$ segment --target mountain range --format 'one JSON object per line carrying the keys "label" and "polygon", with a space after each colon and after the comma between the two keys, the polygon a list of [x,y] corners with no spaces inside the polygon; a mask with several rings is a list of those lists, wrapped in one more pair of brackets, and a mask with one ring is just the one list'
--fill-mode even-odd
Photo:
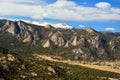
{"label": "mountain range", "polygon": [[62,24],[60,23],[58,24],[38,23],[22,21],[21,20],[15,21],[5,19],[1,19],[0,22],[0,80],[119,80],[120,78],[120,33],[118,32],[115,33],[111,32],[103,32],[97,31],[91,28],[80,29],[76,29],[66,24]]}
{"label": "mountain range", "polygon": [[91,28],[79,29],[75,29],[70,26],[66,24],[44,24],[36,24],[33,22],[25,22],[20,20],[16,21],[7,20],[5,19],[1,19],[0,22],[0,51],[6,53],[6,52],[11,53],[9,52],[20,53],[25,53],[23,54],[30,53],[35,53],[44,54],[55,55],[60,56],[66,59],[79,60],[91,61],[102,60],[120,60],[120,33],[106,32],[100,32],[95,30]]}

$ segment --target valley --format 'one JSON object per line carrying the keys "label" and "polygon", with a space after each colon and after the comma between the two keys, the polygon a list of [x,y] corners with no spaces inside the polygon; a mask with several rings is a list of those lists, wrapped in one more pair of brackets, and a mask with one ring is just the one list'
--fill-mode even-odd
{"label": "valley", "polygon": [[[88,62],[80,61],[82,62],[77,61],[65,60],[63,60],[57,57],[53,56],[40,55],[36,54],[38,55],[34,55],[35,57],[39,59],[39,58],[42,59],[40,58],[51,61],[58,62],[66,63],[72,65],[77,65],[90,68],[96,69],[100,70],[113,72],[118,73],[120,74],[120,71],[119,60],[118,63],[113,62],[109,62],[105,61],[100,63],[101,62]],[[117,67],[117,65],[118,65],[118,66]]]}

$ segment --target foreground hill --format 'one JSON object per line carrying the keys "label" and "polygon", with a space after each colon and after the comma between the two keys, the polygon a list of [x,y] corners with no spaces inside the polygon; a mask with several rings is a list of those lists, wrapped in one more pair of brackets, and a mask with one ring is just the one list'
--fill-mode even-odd
{"label": "foreground hill", "polygon": [[39,57],[40,58],[33,56],[28,56],[30,57],[23,56],[16,54],[1,54],[0,52],[0,80],[34,80],[32,79],[37,80],[119,80],[120,78],[120,74],[111,72],[103,71],[94,69],[90,69],[88,68],[75,65],[70,65],[66,63],[58,62],[49,61]]}

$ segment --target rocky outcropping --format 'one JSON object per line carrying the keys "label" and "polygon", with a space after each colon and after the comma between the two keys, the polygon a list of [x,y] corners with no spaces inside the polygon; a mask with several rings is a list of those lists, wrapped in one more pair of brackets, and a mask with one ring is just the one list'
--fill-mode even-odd
{"label": "rocky outcropping", "polygon": [[50,45],[50,40],[47,40],[43,45],[44,48],[48,48],[52,45]]}
{"label": "rocky outcropping", "polygon": [[97,31],[93,30],[95,29],[89,28],[84,29],[87,31],[85,32],[91,33],[95,33]]}
{"label": "rocky outcropping", "polygon": [[112,40],[109,42],[109,46],[111,50],[115,52],[119,47],[120,45],[119,46],[120,41],[118,40]]}
{"label": "rocky outcropping", "polygon": [[[48,50],[52,50],[51,51],[51,53],[59,55],[67,55],[64,53],[69,53],[69,56],[73,55],[72,56],[72,57],[75,56],[75,59],[81,58],[85,58],[87,59],[91,58],[93,59],[98,58],[103,59],[107,58],[108,59],[115,59],[116,57],[119,58],[118,56],[120,56],[120,44],[120,38],[119,33],[117,36],[117,33],[104,33],[98,32],[91,28],[81,29],[68,29],[54,28],[50,25],[49,24],[44,26],[39,26],[23,22],[24,21],[16,21],[4,20],[0,20],[0,32],[6,32],[14,37],[20,41],[21,41],[24,43],[28,43],[29,45],[34,45],[39,47],[40,46],[45,49],[47,49],[46,51],[49,52]],[[6,53],[5,51],[1,51],[1,52],[5,52]],[[51,49],[48,49],[49,47]],[[14,43],[13,41],[12,43]],[[1,45],[0,47],[2,47]],[[31,46],[33,47],[35,46]],[[87,57],[89,58],[86,58]]]}
{"label": "rocky outcropping", "polygon": [[0,20],[2,26],[0,26],[0,30],[3,31],[5,31],[11,34],[17,38],[18,39],[24,42],[26,42],[30,43],[34,45],[38,43],[36,42],[41,39],[40,38],[37,31],[29,25],[26,23],[22,21],[16,21],[4,20]]}
{"label": "rocky outcropping", "polygon": [[54,33],[50,39],[51,39],[51,41],[55,44],[53,45],[58,45],[60,47],[65,45],[65,41],[63,35],[59,30],[58,32]]}

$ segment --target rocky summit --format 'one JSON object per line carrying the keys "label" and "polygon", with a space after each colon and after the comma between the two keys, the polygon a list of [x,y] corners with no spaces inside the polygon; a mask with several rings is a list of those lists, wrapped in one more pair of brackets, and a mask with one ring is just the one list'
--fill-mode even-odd
{"label": "rocky summit", "polygon": [[88,61],[103,60],[119,60],[120,58],[120,33],[104,32],[99,32],[91,28],[82,29],[66,28],[60,28],[60,25],[59,28],[54,28],[54,26],[49,24],[48,24],[45,26],[36,25],[22,21],[14,21],[2,19],[0,21],[0,52],[5,53],[13,52],[16,53],[36,53],[62,56],[64,58],[66,58],[76,60],[84,60]]}

